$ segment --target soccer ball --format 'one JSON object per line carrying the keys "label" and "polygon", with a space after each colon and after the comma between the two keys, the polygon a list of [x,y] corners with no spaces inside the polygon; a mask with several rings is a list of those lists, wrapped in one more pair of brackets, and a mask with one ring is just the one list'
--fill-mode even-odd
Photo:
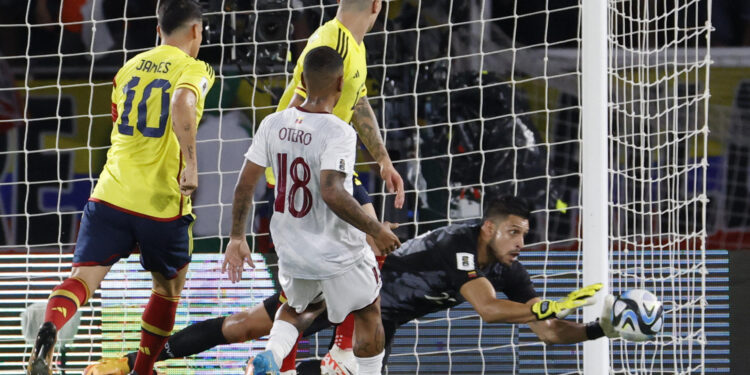
{"label": "soccer ball", "polygon": [[663,322],[663,306],[656,296],[648,291],[640,289],[637,289],[628,291],[616,298],[612,307],[611,321],[614,329],[618,331],[622,338],[631,341],[645,341],[651,339],[662,330]]}

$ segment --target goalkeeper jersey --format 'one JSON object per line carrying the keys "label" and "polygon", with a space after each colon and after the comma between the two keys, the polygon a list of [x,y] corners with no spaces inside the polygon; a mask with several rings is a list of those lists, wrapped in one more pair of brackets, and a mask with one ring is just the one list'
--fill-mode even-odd
{"label": "goalkeeper jersey", "polygon": [[111,98],[113,126],[111,134],[111,147],[107,154],[107,160],[91,198],[95,201],[102,201],[126,211],[160,220],[170,220],[192,213],[190,197],[182,196],[179,187],[179,178],[184,165],[178,141],[172,127],[170,108],[171,96],[177,88],[187,88],[196,94],[196,124],[201,119],[206,95],[214,82],[214,72],[210,65],[192,57],[175,46],[162,45],[137,55],[127,61],[115,76]]}
{"label": "goalkeeper jersey", "polygon": [[387,257],[381,271],[381,275],[383,282],[381,290],[381,313],[383,321],[390,321],[402,324],[430,313],[453,307],[465,301],[460,290],[464,283],[479,277],[486,277],[498,292],[502,292],[512,301],[525,303],[537,296],[528,273],[520,262],[516,261],[509,266],[495,262],[483,268],[478,267],[477,256],[477,241],[482,223],[449,225],[421,235],[402,244],[399,249]]}

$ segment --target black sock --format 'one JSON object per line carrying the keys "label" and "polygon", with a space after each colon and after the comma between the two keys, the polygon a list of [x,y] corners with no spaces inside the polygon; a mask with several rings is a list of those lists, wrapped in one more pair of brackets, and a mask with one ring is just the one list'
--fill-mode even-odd
{"label": "black sock", "polygon": [[193,324],[179,331],[171,336],[159,356],[158,361],[175,358],[181,358],[197,354],[210,349],[216,346],[228,343],[222,332],[222,325],[226,317],[218,317]]}

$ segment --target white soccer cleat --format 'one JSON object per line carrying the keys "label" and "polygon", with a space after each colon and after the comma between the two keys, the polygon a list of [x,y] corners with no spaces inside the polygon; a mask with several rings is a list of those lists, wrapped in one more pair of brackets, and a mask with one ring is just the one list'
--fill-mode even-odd
{"label": "white soccer cleat", "polygon": [[354,375],[358,373],[358,365],[352,349],[345,350],[340,348],[335,344],[321,361],[321,375]]}

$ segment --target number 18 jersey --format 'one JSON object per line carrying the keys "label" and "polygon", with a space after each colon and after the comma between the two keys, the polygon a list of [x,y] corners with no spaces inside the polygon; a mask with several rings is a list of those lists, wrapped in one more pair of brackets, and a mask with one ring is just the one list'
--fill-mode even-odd
{"label": "number 18 jersey", "polygon": [[187,88],[196,94],[196,124],[200,121],[206,96],[214,81],[214,71],[208,64],[192,57],[175,46],[162,45],[139,54],[127,61],[117,74],[113,82],[112,99],[112,112],[113,128],[111,134],[111,147],[107,154],[107,161],[90,200],[105,202],[122,210],[161,221],[172,220],[191,213],[190,198],[182,195],[179,189],[179,176],[184,166],[178,141],[173,131],[170,111],[171,95],[179,88]]}
{"label": "number 18 jersey", "polygon": [[276,194],[270,228],[279,258],[279,267],[287,274],[295,278],[316,280],[332,278],[347,271],[359,262],[369,249],[365,239],[365,234],[338,217],[323,201],[320,191],[320,171],[325,170],[335,170],[346,174],[344,181],[346,192],[352,193],[352,176],[355,157],[356,133],[353,128],[334,115],[327,113],[310,113],[297,106],[269,115],[262,121],[245,158],[262,167],[271,167],[276,180]]}

